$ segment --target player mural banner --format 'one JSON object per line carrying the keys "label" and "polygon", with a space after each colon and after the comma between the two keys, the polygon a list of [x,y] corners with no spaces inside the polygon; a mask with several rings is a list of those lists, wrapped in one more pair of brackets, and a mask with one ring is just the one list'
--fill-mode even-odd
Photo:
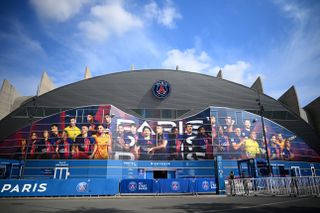
{"label": "player mural banner", "polygon": [[[162,161],[173,160],[202,160],[211,159],[220,154],[223,159],[265,158],[267,150],[263,138],[261,121],[259,116],[245,111],[227,108],[211,107],[193,116],[180,120],[154,120],[150,121],[141,119],[126,113],[111,105],[98,105],[78,108],[62,112],[37,121],[15,133],[0,143],[0,158],[24,160],[29,159],[89,159],[96,160],[101,159]],[[320,162],[320,156],[306,144],[303,140],[286,129],[268,119],[264,119],[268,151],[271,160],[291,160]]]}

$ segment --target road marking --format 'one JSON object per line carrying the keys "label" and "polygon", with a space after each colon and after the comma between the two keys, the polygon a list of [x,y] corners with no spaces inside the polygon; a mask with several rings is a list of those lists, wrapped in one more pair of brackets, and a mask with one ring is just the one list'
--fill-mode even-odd
{"label": "road marking", "polygon": [[280,201],[276,202],[263,204],[250,206],[244,206],[233,208],[228,209],[214,210],[209,212],[222,212],[235,210],[239,209],[243,209],[254,208],[265,206],[269,206],[273,205],[286,203],[298,201],[309,199],[311,198],[309,197],[305,198],[301,198],[292,200],[283,201]]}

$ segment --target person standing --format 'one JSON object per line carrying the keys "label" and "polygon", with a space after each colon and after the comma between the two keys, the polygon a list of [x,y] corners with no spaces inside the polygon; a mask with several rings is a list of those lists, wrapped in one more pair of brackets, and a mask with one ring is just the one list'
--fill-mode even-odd
{"label": "person standing", "polygon": [[234,176],[234,172],[232,171],[230,171],[229,178],[230,192],[231,196],[235,196],[235,187]]}

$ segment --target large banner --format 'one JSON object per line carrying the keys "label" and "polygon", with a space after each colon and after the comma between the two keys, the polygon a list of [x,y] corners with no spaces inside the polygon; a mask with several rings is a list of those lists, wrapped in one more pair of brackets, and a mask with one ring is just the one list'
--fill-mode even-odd
{"label": "large banner", "polygon": [[[223,159],[265,158],[268,150],[270,158],[276,160],[289,160],[320,161],[319,155],[306,144],[303,140],[286,129],[268,119],[264,119],[266,136],[266,144],[262,132],[262,125],[260,116],[244,111],[234,109],[215,107],[211,107],[193,116],[180,120],[145,120],[126,113],[111,105],[101,105],[78,108],[62,112],[42,119],[18,131],[0,143],[0,157],[4,158],[21,160],[30,159],[90,159],[94,160],[103,159],[163,161],[172,160],[199,160],[214,159],[216,155],[221,155]],[[160,113],[156,109],[154,113]]]}
{"label": "large banner", "polygon": [[116,195],[119,191],[118,187],[119,185],[118,180],[114,179],[80,179],[58,180],[54,180],[0,180],[0,197],[5,197],[28,196],[77,196],[100,195]]}

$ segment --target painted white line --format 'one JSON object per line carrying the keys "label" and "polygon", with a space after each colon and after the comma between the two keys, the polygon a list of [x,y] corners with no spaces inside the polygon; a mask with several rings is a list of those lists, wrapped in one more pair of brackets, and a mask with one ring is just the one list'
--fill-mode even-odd
{"label": "painted white line", "polygon": [[224,209],[209,211],[212,212],[223,212],[230,211],[234,210],[243,209],[255,208],[265,206],[270,206],[278,204],[288,203],[293,202],[309,199],[310,197],[306,198],[302,198],[291,200],[284,201],[280,201],[276,202],[263,204],[250,206],[243,206],[234,208]]}

